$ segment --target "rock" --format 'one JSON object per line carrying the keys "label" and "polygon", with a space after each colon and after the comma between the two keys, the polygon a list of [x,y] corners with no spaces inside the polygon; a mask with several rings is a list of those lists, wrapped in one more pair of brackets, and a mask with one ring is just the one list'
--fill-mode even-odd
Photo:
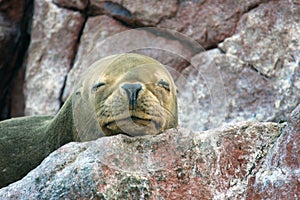
{"label": "rock", "polygon": [[66,76],[74,59],[77,47],[77,42],[84,20],[80,13],[74,12],[59,8],[48,0],[39,0],[35,2],[35,6],[33,20],[33,26],[30,46],[28,52],[28,60],[26,69],[25,92],[26,101],[25,108],[25,114],[30,115],[45,114],[43,115],[55,114],[61,105],[60,97],[63,89]]}
{"label": "rock", "polygon": [[300,127],[300,106],[299,103],[295,109],[294,109],[290,115],[289,121],[293,126],[296,132],[297,131],[298,131]]}
{"label": "rock", "polygon": [[173,78],[175,81],[181,76],[181,72],[187,67],[188,67],[190,63],[190,59],[193,53],[193,50],[187,48],[181,43],[179,41],[173,42],[165,38],[161,38],[160,40],[161,42],[161,46],[165,46],[165,47],[169,46],[173,46],[174,49],[180,50],[184,49],[186,50],[186,54],[184,55],[187,55],[189,59],[184,58],[177,54],[178,51],[170,52],[162,48],[160,49],[150,49],[152,48],[145,49],[141,49],[133,51],[131,52],[136,53],[137,53],[149,56],[156,59],[157,60],[163,64],[168,70],[171,74]]}
{"label": "rock", "polygon": [[10,8],[18,1],[12,2],[14,1],[1,1],[0,4],[0,47],[1,52],[0,59],[0,68],[1,72],[0,76],[1,80],[0,87],[1,85],[1,93],[0,98],[3,99],[3,93],[4,89],[8,83],[9,79],[13,72],[15,65],[8,63],[17,55],[14,55],[13,49],[16,48],[20,38],[19,39],[17,35],[21,28],[19,24],[20,22],[21,24],[23,9],[24,11],[25,1],[21,1],[21,2],[14,10]]}
{"label": "rock", "polygon": [[300,197],[300,186],[299,182],[300,178],[300,157],[299,159],[300,151],[300,103],[297,108],[293,111],[290,119],[289,119],[287,127],[284,128],[283,133],[278,139],[274,146],[268,154],[265,161],[260,168],[256,174],[252,175],[249,179],[248,188],[247,193],[250,194],[247,199],[296,199]]}
{"label": "rock", "polygon": [[[32,10],[31,2],[26,0],[21,1],[15,0],[7,1],[9,0],[2,0],[0,3],[0,69],[0,120],[9,117],[11,113],[12,106],[11,100],[12,96],[10,89],[13,80],[15,75],[22,64],[23,57],[29,42],[28,24],[28,20]],[[19,88],[23,88],[20,85]]]}
{"label": "rock", "polygon": [[52,0],[53,3],[59,6],[64,8],[68,8],[76,10],[83,11],[87,8],[88,4],[88,0],[70,0],[72,1],[68,0]]}
{"label": "rock", "polygon": [[[233,124],[204,132],[196,132],[185,129],[172,129],[158,136],[130,137],[119,135],[111,137],[104,137],[95,141],[80,143],[69,143],[51,154],[35,169],[22,179],[0,190],[0,199],[59,199],[63,198],[72,199],[84,198],[91,199],[173,199],[184,198],[207,199],[239,199],[247,197],[251,194],[248,189],[255,186],[250,178],[255,176],[261,169],[272,150],[274,142],[280,142],[277,137],[282,137],[281,130],[282,126],[275,123],[242,122],[244,123]],[[291,183],[290,188],[296,187],[295,183]]]}
{"label": "rock", "polygon": [[216,46],[220,42],[234,34],[236,27],[237,23],[242,15],[250,9],[258,5],[265,0],[255,0],[247,1],[249,0],[235,1],[230,0],[214,1],[202,1],[181,1],[179,8],[175,16],[162,19],[158,26],[159,27],[167,28],[176,30],[196,40],[205,48]]}
{"label": "rock", "polygon": [[155,0],[156,1],[150,0],[144,0],[136,2],[137,1],[125,0],[122,1],[118,0],[107,1],[101,0],[90,0],[89,11],[90,15],[106,14],[114,17],[129,24],[136,26],[154,26],[160,22],[164,18],[168,18],[174,15],[178,9],[178,5],[176,0],[163,1]]}
{"label": "rock", "polygon": [[[238,32],[219,45],[219,48],[210,50],[196,55],[192,58],[193,65],[185,69],[182,73],[185,77],[184,83],[178,88],[183,92],[179,94],[179,103],[184,102],[181,108],[183,126],[196,130],[205,130],[218,126],[223,122],[235,122],[247,120],[270,121],[278,122],[287,120],[293,108],[299,104],[300,100],[300,51],[299,47],[300,41],[300,20],[296,17],[300,15],[300,7],[291,3],[273,2],[267,4],[263,4],[244,15],[238,25]],[[293,13],[293,18],[289,16]],[[194,120],[190,120],[192,115]]]}
{"label": "rock", "polygon": [[[276,77],[272,78],[267,78],[239,59],[230,55],[222,54],[219,50],[215,49],[198,55],[193,57],[193,61],[200,64],[199,67],[189,67],[182,73],[186,74],[185,84],[180,87],[179,100],[182,115],[182,121],[185,127],[189,127],[195,130],[206,130],[213,127],[217,127],[221,122],[234,122],[246,120],[273,121],[286,121],[292,108],[300,102],[299,95],[299,88],[297,86],[299,83],[300,69],[295,62],[287,63]],[[204,71],[208,69],[211,71],[214,69],[218,75],[214,76]],[[204,79],[213,79],[219,84],[214,84]],[[213,95],[219,95],[222,94],[224,98],[213,98]],[[187,89],[192,87],[193,94]],[[190,106],[186,106],[185,102],[189,102]],[[189,120],[192,115],[194,120]],[[287,94],[283,91],[289,91]]]}
{"label": "rock", "polygon": [[[266,4],[262,4],[258,7],[250,12],[244,15],[238,25],[237,32],[234,36],[225,40],[219,47],[229,56],[236,57],[250,69],[254,72],[257,72],[258,79],[265,79],[265,83],[261,82],[264,85],[256,86],[258,91],[255,93],[260,95],[259,90],[264,92],[265,99],[265,103],[258,104],[258,106],[268,103],[270,108],[264,112],[261,117],[265,119],[266,113],[269,113],[270,118],[266,120],[279,121],[286,121],[290,112],[300,102],[300,98],[299,94],[300,90],[300,50],[299,46],[300,42],[300,20],[298,16],[300,16],[300,7],[291,2],[283,1],[273,1]],[[253,79],[253,82],[257,80]]]}
{"label": "rock", "polygon": [[295,62],[299,61],[299,47],[300,41],[299,37],[300,31],[300,7],[291,2],[285,1],[273,1],[266,4],[261,4],[259,7],[244,15],[238,24],[237,29],[237,34],[230,38],[228,38],[221,44],[219,46],[226,54],[235,56],[251,66],[260,73],[265,76],[271,78],[279,74],[286,63],[284,62]]}
{"label": "rock", "polygon": [[[190,107],[183,106],[181,124],[186,127],[196,130],[205,130],[218,126],[223,122],[248,120],[283,121],[287,119],[287,115],[299,100],[299,53],[297,46],[299,42],[299,22],[297,18],[299,10],[296,3],[284,1],[266,1],[258,0],[235,2],[227,0],[220,4],[208,1],[187,1],[173,2],[169,4],[159,1],[145,1],[142,9],[140,4],[133,4],[128,1],[92,1],[86,8],[86,0],[73,1],[53,0],[54,4],[50,0],[36,3],[33,28],[30,48],[25,87],[26,105],[26,115],[41,114],[55,114],[71,92],[74,84],[85,68],[94,61],[107,55],[123,52],[136,52],[148,55],[169,66],[178,86],[183,91],[187,91],[178,99],[186,106],[186,101],[190,101]],[[214,70],[217,80],[206,80],[193,77],[188,70],[182,71],[188,66],[192,56],[198,54],[193,60],[201,59],[211,55],[215,49],[204,54],[198,49],[185,44],[185,41],[174,40],[173,36],[161,34],[158,30],[150,31],[146,28],[139,31],[129,29],[128,25],[131,19],[143,24],[154,24],[158,27],[173,28],[201,42],[206,47],[211,47],[228,37],[223,43],[218,45],[218,55],[211,62],[215,65],[219,63],[220,67]],[[56,30],[56,34],[46,36],[50,31],[37,25],[46,20],[51,21],[60,32]],[[59,29],[58,25],[67,26],[70,18],[75,25],[69,29]],[[253,43],[272,47],[268,48],[255,48]],[[78,10],[84,15],[99,15],[84,17],[74,10]],[[197,99],[200,101],[200,106],[193,107]],[[127,10],[130,14],[130,20],[126,21]],[[53,14],[44,15],[49,8]],[[200,120],[190,120],[190,116],[194,116]],[[72,10],[66,10],[59,7],[71,8]],[[254,34],[248,34],[252,30],[256,30]],[[205,65],[210,66],[206,61],[201,62]],[[58,41],[53,38],[63,38]],[[251,83],[257,81],[256,86]],[[206,34],[206,39],[201,38]]]}
{"label": "rock", "polygon": [[220,126],[225,120],[227,113],[226,101],[227,96],[222,78],[220,75],[220,71],[214,63],[215,58],[220,55],[220,51],[217,49],[208,51],[195,55],[191,60],[192,65],[183,70],[180,77],[176,82],[178,87],[178,96],[179,118],[179,124],[184,127],[194,130],[208,130],[208,129]]}

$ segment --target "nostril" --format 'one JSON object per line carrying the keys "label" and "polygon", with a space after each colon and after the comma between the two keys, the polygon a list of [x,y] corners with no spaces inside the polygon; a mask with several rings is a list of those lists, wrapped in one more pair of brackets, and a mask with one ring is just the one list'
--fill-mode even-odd
{"label": "nostril", "polygon": [[137,104],[138,93],[141,91],[142,87],[142,85],[138,83],[129,83],[122,85],[122,87],[125,91],[127,95],[129,102],[130,109],[135,109]]}

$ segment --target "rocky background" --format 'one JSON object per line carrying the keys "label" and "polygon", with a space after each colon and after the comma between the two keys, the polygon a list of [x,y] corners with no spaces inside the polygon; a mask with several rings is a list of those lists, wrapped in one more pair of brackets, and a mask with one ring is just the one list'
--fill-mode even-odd
{"label": "rocky background", "polygon": [[[1,19],[1,29],[0,92],[1,103],[0,108],[1,119],[25,115],[55,114],[72,91],[72,87],[85,69],[92,61],[113,53],[133,51],[154,57],[177,72],[174,77],[179,88],[180,119],[182,126],[196,130],[205,130],[219,125],[223,122],[233,122],[247,120],[272,121],[277,122],[286,121],[288,115],[300,100],[299,64],[300,60],[300,8],[299,1],[267,1],[263,0],[239,1],[228,0],[222,1],[123,1],[80,0],[76,1],[48,0],[7,1],[3,0],[0,3]],[[118,43],[109,40],[113,35],[136,28],[144,28],[150,26],[178,31],[201,45],[201,49],[186,45],[186,41],[175,40],[170,36],[143,30],[135,37],[132,33],[119,37]],[[218,75],[209,80],[207,68]],[[128,45],[138,48],[139,43],[149,48],[129,49]]]}
{"label": "rocky background", "polygon": [[[262,125],[272,129],[291,119],[290,114],[300,102],[300,2],[296,0],[249,0],[245,1],[225,0],[218,1],[144,0],[140,1],[118,0],[109,1],[95,0],[28,0],[16,1],[0,0],[0,115],[1,119],[26,115],[55,114],[71,92],[74,84],[86,67],[94,60],[113,53],[130,51],[142,53],[153,57],[175,70],[171,71],[179,89],[180,125],[194,131],[202,131],[217,127],[225,123],[247,121],[275,122],[277,125]],[[176,177],[154,175],[148,179],[138,178],[136,188],[147,191],[144,195],[153,195],[153,188],[157,191],[163,190],[158,183],[153,184],[151,180],[161,176],[176,181],[178,188],[186,179],[190,183],[192,176],[186,176],[187,172],[197,174],[197,165],[206,166],[212,158],[216,165],[225,164],[219,168],[213,168],[213,172],[201,173],[196,175],[204,179],[194,179],[201,182],[201,193],[211,200],[212,194],[220,188],[218,192],[220,199],[225,192],[230,197],[246,197],[244,196],[230,196],[228,188],[232,188],[231,193],[236,195],[234,188],[243,185],[244,190],[236,189],[243,194],[267,194],[268,189],[284,188],[285,183],[291,183],[288,191],[294,191],[290,199],[299,196],[299,179],[300,161],[294,156],[299,154],[299,127],[296,123],[289,136],[282,136],[296,141],[287,149],[287,139],[283,142],[278,139],[259,140],[258,144],[249,142],[260,133],[266,133],[255,129],[247,133],[240,142],[242,147],[231,144],[228,150],[226,144],[218,146],[220,152],[229,158],[231,150],[237,152],[239,164],[230,166],[231,161],[221,161],[219,154],[213,153],[207,156],[193,157],[189,153],[202,155],[207,147],[191,146],[191,152],[183,154],[191,159],[201,159],[196,162],[188,161],[190,168],[178,169]],[[136,28],[151,27],[164,28],[182,33],[187,39],[176,40],[172,34],[162,34],[158,32],[144,29],[139,31],[135,38],[135,32],[119,37],[118,43],[109,40],[116,34]],[[239,174],[234,173],[227,176],[220,168],[240,170]],[[243,150],[256,147],[253,151],[254,162],[242,155],[253,155]],[[138,47],[141,43],[150,46],[146,48],[127,49],[128,46]],[[260,171],[265,167],[276,168],[275,172]],[[126,173],[119,176],[128,177],[128,181],[137,181]],[[295,171],[285,176],[286,166]],[[228,133],[232,141],[235,137],[222,128],[220,133]],[[265,174],[275,179],[271,179],[255,177]],[[286,156],[281,157],[281,151],[287,150]],[[75,149],[85,148],[73,143]],[[150,184],[152,189],[144,188],[144,184]],[[210,180],[213,190],[207,189]],[[198,42],[199,48],[189,42]],[[240,181],[227,181],[233,177]],[[276,137],[276,130],[270,138]],[[261,151],[265,152],[264,156],[259,156]],[[196,143],[206,144],[196,139]],[[101,186],[102,189],[109,186]]]}

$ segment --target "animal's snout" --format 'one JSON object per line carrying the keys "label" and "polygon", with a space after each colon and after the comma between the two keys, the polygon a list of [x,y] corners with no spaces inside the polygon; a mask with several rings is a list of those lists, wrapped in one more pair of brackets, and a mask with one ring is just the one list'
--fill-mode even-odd
{"label": "animal's snout", "polygon": [[142,89],[142,85],[139,83],[127,83],[121,86],[125,91],[127,95],[129,103],[129,109],[132,110],[136,109],[137,104],[137,100],[139,93]]}

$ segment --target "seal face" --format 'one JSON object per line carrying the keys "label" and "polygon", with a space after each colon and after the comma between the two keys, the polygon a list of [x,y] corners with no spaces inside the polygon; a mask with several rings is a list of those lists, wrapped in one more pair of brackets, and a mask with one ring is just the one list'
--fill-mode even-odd
{"label": "seal face", "polygon": [[[124,134],[131,136],[148,135],[155,135],[169,128],[176,127],[178,122],[176,88],[172,77],[162,64],[151,58],[137,54],[121,54],[105,61],[108,64],[99,71],[101,71],[96,82],[92,85],[91,89],[94,94],[95,111],[98,124],[103,134],[109,136],[109,135]],[[102,63],[97,63],[101,65]]]}

